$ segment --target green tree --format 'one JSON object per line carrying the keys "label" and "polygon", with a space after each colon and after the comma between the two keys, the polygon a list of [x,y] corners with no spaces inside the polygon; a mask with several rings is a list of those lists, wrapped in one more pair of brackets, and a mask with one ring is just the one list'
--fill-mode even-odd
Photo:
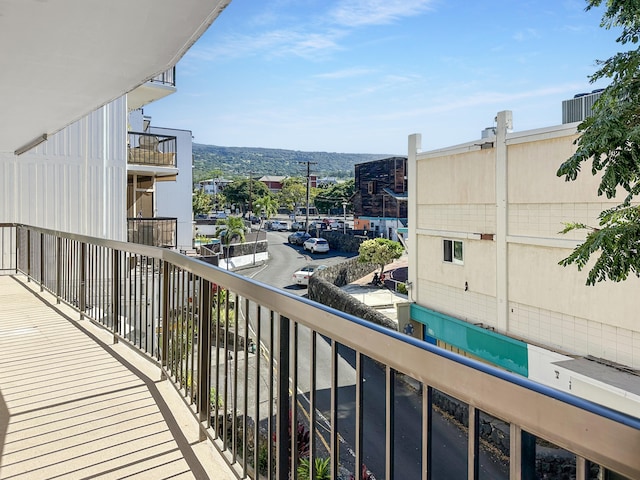
{"label": "green tree", "polygon": [[404,250],[402,245],[398,242],[383,238],[374,238],[376,239],[367,240],[362,243],[359,248],[359,256],[358,261],[361,263],[372,263],[380,266],[380,275],[383,274],[385,266],[392,261],[401,257]]}
{"label": "green tree", "polygon": [[212,203],[211,195],[207,194],[202,190],[196,190],[192,196],[192,209],[194,215],[206,214],[210,211]]}
{"label": "green tree", "polygon": [[239,238],[243,243],[245,239],[245,225],[243,220],[239,217],[230,216],[225,219],[221,219],[217,221],[216,236],[221,236],[221,242],[225,248],[226,252],[227,268],[228,270],[228,263],[231,243],[234,238]]}
{"label": "green tree", "polygon": [[264,215],[268,219],[275,215],[278,210],[278,203],[276,199],[271,195],[266,195],[259,198],[254,202],[255,213],[259,215]]}
{"label": "green tree", "polygon": [[559,263],[564,266],[574,264],[581,270],[588,265],[590,257],[599,252],[599,257],[589,271],[586,283],[591,286],[602,280],[624,281],[631,272],[640,275],[640,213],[637,206],[630,203],[640,191],[640,50],[636,45],[640,37],[640,4],[634,0],[587,0],[587,10],[607,4],[600,26],[606,28],[621,27],[622,31],[616,41],[621,45],[634,46],[627,51],[618,53],[604,61],[596,61],[600,68],[589,78],[592,83],[600,79],[610,79],[610,84],[604,90],[594,106],[592,115],[579,125],[578,130],[581,134],[577,141],[577,151],[559,167],[556,175],[564,176],[566,181],[572,181],[576,179],[584,162],[591,161],[591,174],[602,175],[597,193],[612,198],[622,191],[626,193],[625,198],[616,206],[600,213],[597,227],[578,223],[567,223],[563,233],[578,229],[587,229],[586,239],[566,258]]}
{"label": "green tree", "polygon": [[[255,201],[254,206],[256,214],[260,217],[264,216],[268,219],[275,215],[278,209],[278,203],[276,199],[271,195],[267,195],[260,198]],[[256,235],[254,244],[253,261],[255,264],[255,257],[257,249],[258,239],[259,241],[259,235]],[[261,217],[258,229],[258,233],[260,232],[263,222]]]}
{"label": "green tree", "polygon": [[287,208],[291,211],[295,212],[299,206],[306,206],[306,179],[298,177],[291,177],[284,180],[281,191],[279,193],[279,204]]}
{"label": "green tree", "polygon": [[233,182],[226,186],[224,190],[224,194],[228,203],[236,205],[243,213],[248,210],[250,201],[250,199],[252,204],[255,199],[271,194],[265,184],[259,181],[252,179],[241,179]]}
{"label": "green tree", "polygon": [[[347,180],[349,181],[339,183],[326,188],[319,189],[313,203],[320,212],[327,212],[332,209],[342,211],[342,203],[349,200],[352,197],[355,190],[355,180]],[[350,209],[348,204],[347,209]]]}

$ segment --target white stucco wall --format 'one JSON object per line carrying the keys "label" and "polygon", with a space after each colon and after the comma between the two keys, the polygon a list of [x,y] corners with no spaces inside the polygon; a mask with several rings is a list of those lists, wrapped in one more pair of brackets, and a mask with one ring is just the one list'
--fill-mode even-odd
{"label": "white stucco wall", "polygon": [[18,222],[68,232],[126,241],[126,100],[122,98],[112,102],[65,128],[31,151],[18,157],[10,153],[0,154],[0,187],[1,192],[0,221]]}
{"label": "white stucco wall", "polygon": [[[576,124],[524,132],[507,132],[503,146],[496,143],[493,148],[481,149],[478,141],[429,152],[409,151],[409,172],[416,172],[416,179],[409,191],[409,218],[416,218],[409,227],[414,229],[416,247],[409,250],[412,286],[412,299],[421,305],[473,323],[479,322],[496,327],[498,332],[515,336],[540,345],[577,355],[592,355],[640,369],[640,325],[636,322],[640,304],[640,280],[634,276],[621,283],[602,282],[593,287],[585,286],[587,270],[579,272],[575,266],[563,267],[558,265],[585,236],[585,231],[562,236],[563,222],[577,221],[596,226],[598,213],[621,201],[597,197],[598,179],[593,177],[588,166],[575,182],[567,182],[555,175],[558,168],[575,150]],[[442,239],[460,239],[464,245],[464,266],[443,262]],[[506,235],[480,240],[478,234],[496,234],[497,215],[506,215]],[[497,172],[499,147],[506,155],[505,171]],[[501,281],[507,284],[505,301],[498,299],[498,287]],[[506,253],[506,269],[500,269],[501,247]],[[506,310],[505,322],[495,322],[496,314]],[[506,192],[506,203],[500,203],[498,191]],[[497,182],[506,182],[499,189]]]}
{"label": "white stucco wall", "polygon": [[187,130],[180,130],[165,128],[151,127],[151,133],[162,135],[171,135],[177,137],[177,154],[176,158],[179,171],[175,182],[157,182],[156,187],[156,216],[177,217],[177,250],[190,250],[193,246],[192,185],[192,132]]}

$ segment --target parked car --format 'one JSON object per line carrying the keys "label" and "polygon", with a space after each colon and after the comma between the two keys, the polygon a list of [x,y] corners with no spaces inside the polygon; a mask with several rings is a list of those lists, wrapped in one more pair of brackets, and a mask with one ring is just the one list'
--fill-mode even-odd
{"label": "parked car", "polygon": [[326,265],[307,265],[293,273],[293,281],[295,285],[307,287],[309,283],[309,278],[316,272],[326,268]]}
{"label": "parked car", "polygon": [[291,231],[300,231],[305,230],[305,223],[303,222],[293,222],[291,225]]}
{"label": "parked car", "polygon": [[310,238],[304,242],[303,245],[304,250],[307,250],[312,253],[325,253],[329,252],[329,245],[326,239],[320,238]]}
{"label": "parked car", "polygon": [[270,229],[276,231],[286,231],[288,230],[288,226],[286,222],[278,221],[272,221],[270,225]]}
{"label": "parked car", "polygon": [[300,231],[293,233],[288,236],[288,243],[296,245],[302,245],[307,239],[311,238],[311,235],[303,231]]}
{"label": "parked car", "polygon": [[309,230],[326,230],[328,225],[321,221],[314,221],[316,222],[311,222],[309,226]]}

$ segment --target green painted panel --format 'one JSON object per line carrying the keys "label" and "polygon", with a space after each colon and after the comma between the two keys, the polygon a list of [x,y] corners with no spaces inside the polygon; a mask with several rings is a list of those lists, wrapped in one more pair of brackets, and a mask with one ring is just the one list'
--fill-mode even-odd
{"label": "green painted panel", "polygon": [[463,321],[444,314],[433,311],[415,304],[411,304],[411,319],[419,322],[425,325],[425,334],[433,337],[467,352],[490,363],[510,371],[528,377],[528,352],[526,343]]}

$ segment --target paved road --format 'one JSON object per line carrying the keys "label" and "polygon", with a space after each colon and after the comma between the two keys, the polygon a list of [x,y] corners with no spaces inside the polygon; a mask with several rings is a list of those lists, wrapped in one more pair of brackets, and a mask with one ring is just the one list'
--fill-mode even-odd
{"label": "paved road", "polygon": [[[401,379],[397,379],[395,402],[395,478],[421,479],[421,397],[413,388]],[[364,461],[378,480],[384,478],[385,464],[385,373],[378,365],[366,360],[364,371],[364,436],[365,440]],[[268,232],[270,260],[264,267],[241,272],[274,286],[304,295],[307,290],[291,284],[291,276],[294,271],[310,261],[330,265],[343,261],[345,257],[337,253],[309,255],[300,248],[286,244],[287,233]],[[437,480],[467,479],[467,434],[436,413],[433,422],[432,479]],[[343,439],[340,449],[340,462],[351,470],[355,460],[352,449],[355,439],[355,357],[353,351],[345,347],[340,349],[340,360],[338,370],[339,401],[340,407],[338,428]],[[317,379],[317,409],[320,415],[318,431],[325,431],[322,419],[330,417],[330,346],[324,338],[318,336],[316,361]],[[306,328],[299,328],[299,396],[305,397],[309,389],[310,368],[307,360],[309,356],[310,334]],[[501,465],[481,450],[481,478],[492,479],[508,479],[508,466]],[[301,405],[308,409],[308,400],[302,399]]]}

